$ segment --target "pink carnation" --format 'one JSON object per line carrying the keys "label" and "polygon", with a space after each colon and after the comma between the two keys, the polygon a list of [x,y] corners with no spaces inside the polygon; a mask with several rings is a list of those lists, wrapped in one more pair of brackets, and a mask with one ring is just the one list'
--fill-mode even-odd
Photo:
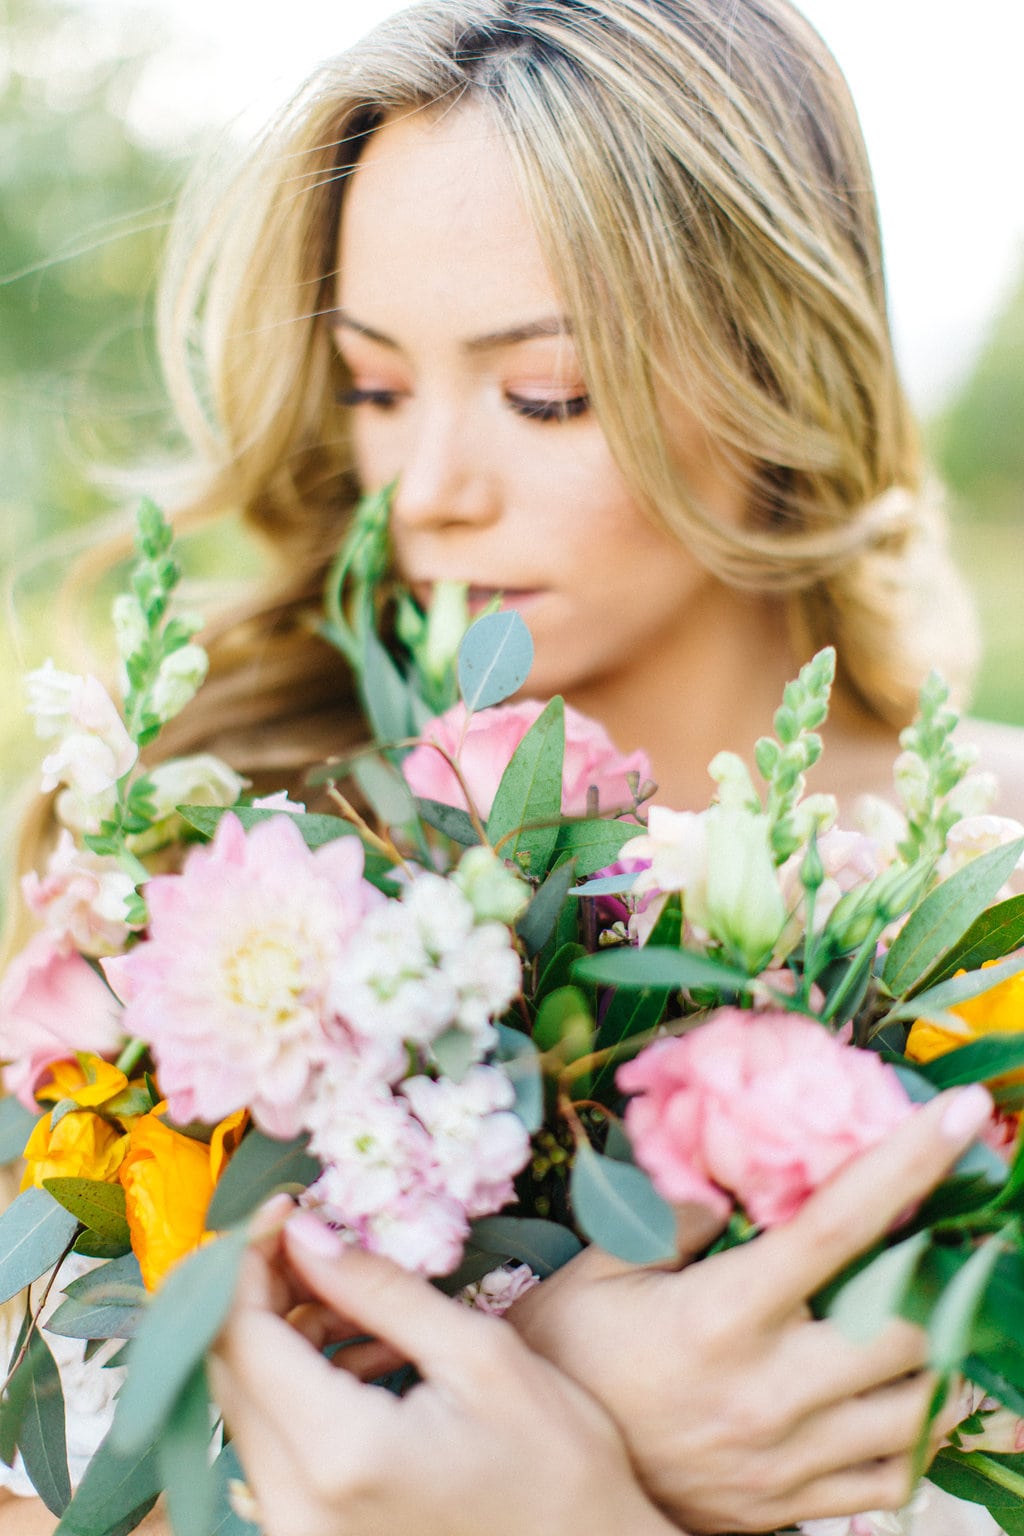
{"label": "pink carnation", "polygon": [[789,1220],[816,1188],[855,1156],[883,1139],[914,1110],[894,1071],[873,1053],[843,1045],[815,1021],[792,1013],[751,1013],[725,1008],[685,1036],[657,1042],[619,1070],[618,1083],[626,1092],[639,1095],[627,1107],[625,1123],[639,1162],[667,1201],[704,1203],[724,1220],[736,1200],[755,1222],[765,1227]]}
{"label": "pink carnation", "polygon": [[4,1084],[28,1109],[37,1109],[33,1094],[49,1066],[80,1051],[102,1054],[117,1051],[123,1036],[121,1010],[107,986],[81,956],[63,947],[48,933],[37,934],[9,966],[0,985],[0,1055],[7,1063],[4,1069]]}
{"label": "pink carnation", "polygon": [[[443,756],[426,742],[435,742],[457,761],[476,809],[484,819],[489,814],[503,773],[514,752],[545,706],[537,700],[526,700],[499,706],[471,715],[467,729],[465,704],[459,703],[425,727],[422,744],[413,749],[401,766],[413,794],[465,809],[466,801],[457,779]],[[600,809],[604,814],[629,805],[633,801],[626,775],[638,772],[641,782],[652,775],[648,756],[640,750],[624,756],[614,745],[602,726],[569,706],[565,708],[566,745],[563,772],[562,812],[566,815],[581,816],[588,812],[588,788],[595,785]]]}
{"label": "pink carnation", "polygon": [[335,1018],[328,1001],[332,967],[368,910],[385,899],[363,877],[363,851],[356,837],[346,835],[311,852],[290,815],[277,816],[246,834],[235,815],[224,815],[211,846],[192,850],[180,874],[156,877],[146,887],[150,916],[149,937],[127,955],[103,962],[106,974],[125,1003],[125,1030],[152,1045],[161,1086],[175,1120],[214,1122],[246,1104],[270,1135],[294,1135],[312,1076],[329,1051]]}

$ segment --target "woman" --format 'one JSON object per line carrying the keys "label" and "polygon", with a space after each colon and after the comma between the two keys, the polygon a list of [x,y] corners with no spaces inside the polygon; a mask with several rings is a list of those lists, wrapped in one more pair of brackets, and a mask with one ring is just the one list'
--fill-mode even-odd
{"label": "woman", "polygon": [[[321,74],[235,180],[186,221],[162,318],[179,409],[212,471],[195,513],[236,505],[279,551],[280,584],[214,637],[214,676],[163,750],[213,749],[270,787],[361,731],[347,677],[310,628],[322,580],[358,491],[398,477],[392,531],[399,570],[424,600],[437,579],[464,579],[476,604],[498,591],[528,619],[538,646],[530,692],[561,691],[628,746],[648,749],[664,801],[683,807],[707,802],[706,760],[722,747],[744,751],[768,724],[782,682],[817,644],[837,644],[840,686],[826,749],[827,783],[845,800],[886,787],[897,739],[927,665],[965,676],[961,591],[922,493],[918,448],[891,354],[870,178],[845,85],[817,36],[782,0],[437,0],[402,14]],[[517,1500],[491,1469],[498,1440],[469,1433],[502,1400],[511,1420],[565,1421],[584,1467],[601,1470],[599,1509],[583,1508],[578,1529],[754,1529],[904,1502],[912,1451],[930,1389],[920,1335],[901,1325],[857,1351],[808,1316],[805,1297],[886,1223],[867,1158],[776,1243],[671,1274],[627,1271],[587,1254],[521,1308],[523,1334],[599,1402],[599,1409],[508,1336],[453,1320],[436,1348],[437,1301],[367,1262],[306,1254],[299,1227],[257,1255],[223,1348],[219,1387],[271,1533],[424,1529],[427,1503],[440,1497],[437,1530],[543,1527],[540,1517],[567,1459],[506,1451]],[[279,1317],[310,1298],[421,1361],[429,1384],[350,1447],[345,1476],[322,1472],[337,1443],[299,1434],[286,1378],[318,1403],[323,1365]],[[887,1154],[899,1205],[937,1178],[980,1122],[978,1099],[960,1099],[944,1143],[939,1106]],[[452,1438],[443,1493],[419,1460],[403,1484],[378,1476],[382,1458],[402,1459],[425,1426]],[[977,732],[1009,806],[1024,800],[1011,734]],[[396,1286],[412,1322],[393,1334],[377,1286]],[[619,1343],[595,1359],[587,1329]]]}

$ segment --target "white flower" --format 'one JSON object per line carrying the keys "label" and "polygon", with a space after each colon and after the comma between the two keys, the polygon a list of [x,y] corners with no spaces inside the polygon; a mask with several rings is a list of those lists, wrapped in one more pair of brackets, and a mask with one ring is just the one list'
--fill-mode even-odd
{"label": "white flower", "polygon": [[704,911],[694,910],[689,897],[685,898],[686,915],[738,954],[751,969],[763,963],[773,948],[786,922],[786,911],[770,846],[768,817],[714,806],[707,814],[707,873]]}
{"label": "white flower", "polygon": [[926,763],[914,752],[904,751],[896,759],[893,770],[895,787],[909,816],[920,817],[931,809],[929,789],[929,773]]}
{"label": "white flower", "polygon": [[153,711],[161,722],[168,721],[177,715],[191,700],[205,679],[208,668],[208,658],[204,649],[196,643],[187,643],[169,654],[161,663],[149,701]]}
{"label": "white flower", "polygon": [[44,740],[57,740],[57,746],[42,763],[42,789],[49,792],[63,783],[86,802],[106,795],[133,766],[139,753],[116,707],[103,685],[93,676],[60,672],[49,661],[26,677],[29,713],[34,717],[37,734]]}
{"label": "white flower", "polygon": [[491,1021],[505,1012],[519,993],[522,983],[521,965],[507,928],[498,922],[477,926],[458,949],[443,957],[442,968],[445,977],[457,990],[457,1009],[454,1022],[473,1036],[478,1050],[482,1053],[497,1037]]}
{"label": "white flower", "polygon": [[984,770],[968,774],[946,796],[946,804],[961,817],[972,817],[982,815],[989,811],[998,794],[998,780],[993,773]]}
{"label": "white flower", "polygon": [[126,919],[126,903],[135,893],[135,883],[115,859],[98,855],[77,847],[69,832],[63,830],[41,877],[33,871],[23,879],[22,888],[26,904],[46,925],[59,941],[66,941],[83,954],[94,957],[115,955],[123,948],[131,929]]}
{"label": "white flower", "polygon": [[527,1264],[509,1264],[488,1272],[481,1280],[465,1287],[458,1293],[455,1299],[464,1304],[494,1316],[503,1316],[519,1298],[540,1283],[540,1279]]}
{"label": "white flower", "polygon": [[118,653],[123,663],[127,663],[136,652],[140,650],[149,637],[149,627],[138,599],[130,593],[121,593],[115,597],[112,607],[112,617]]}
{"label": "white flower", "polygon": [[854,825],[879,845],[879,856],[885,868],[896,859],[898,846],[907,836],[907,822],[903,814],[889,801],[877,795],[865,794],[856,799],[853,810]]}
{"label": "white flower", "polygon": [[332,970],[329,1001],[338,1015],[360,1036],[430,1043],[454,1021],[459,997],[453,982],[431,963],[422,942],[415,912],[401,902],[391,900],[371,914],[361,928],[357,941],[347,946]]}
{"label": "white flower", "polygon": [[301,802],[292,801],[286,791],[282,790],[269,795],[253,799],[252,804],[253,808],[283,812],[294,815],[305,814],[307,806]]}
{"label": "white flower", "polygon": [[524,1125],[512,1111],[515,1093],[507,1076],[497,1068],[480,1065],[473,1067],[459,1084],[443,1078],[436,1081],[423,1076],[407,1079],[399,1088],[432,1138],[438,1180],[446,1193],[459,1202],[471,1219],[501,1209],[513,1196],[512,1177],[524,1167],[530,1156],[530,1140]]}
{"label": "white flower", "polygon": [[347,1102],[335,1100],[330,1117],[319,1114],[310,1145],[313,1152],[327,1165],[311,1191],[312,1197],[327,1204],[333,1214],[350,1227],[395,1205],[401,1197],[430,1181],[434,1159],[430,1137],[403,1100],[395,1098],[386,1088],[367,1085],[361,1094],[351,1094]]}
{"label": "white flower", "polygon": [[[980,856],[1024,837],[1024,825],[1013,819],[989,814],[966,817],[954,824],[947,835],[945,851],[935,867],[939,880],[944,880]],[[1021,881],[1012,876],[1000,894],[1000,900],[1018,892]],[[1024,869],[1024,854],[1015,865],[1015,873],[1018,877]]]}
{"label": "white flower", "polygon": [[169,760],[154,767],[148,775],[151,786],[150,798],[153,808],[153,824],[149,830],[129,839],[133,853],[142,854],[163,846],[178,836],[183,822],[177,812],[178,805],[194,805],[228,807],[235,805],[247,782],[218,757],[208,752]]}
{"label": "white flower", "polygon": [[686,894],[688,913],[691,902],[698,908],[703,905],[708,863],[707,832],[707,813],[677,812],[666,807],[653,805],[649,809],[647,833],[630,840],[621,849],[619,857],[621,861],[636,860],[649,861],[649,868],[639,873],[632,888],[633,897],[639,897],[648,892],[670,893],[679,892]]}
{"label": "white flower", "polygon": [[436,960],[457,950],[469,936],[474,926],[474,911],[466,897],[453,881],[432,873],[424,873],[416,876],[403,893],[402,900],[405,909],[414,916],[417,930],[425,950],[432,959]]}

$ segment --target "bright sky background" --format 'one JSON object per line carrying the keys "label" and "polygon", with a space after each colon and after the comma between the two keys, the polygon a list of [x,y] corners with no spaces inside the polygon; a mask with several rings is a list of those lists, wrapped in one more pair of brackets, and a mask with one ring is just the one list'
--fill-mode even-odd
{"label": "bright sky background", "polygon": [[[845,71],[859,107],[878,184],[897,343],[912,392],[922,409],[936,406],[965,371],[1024,259],[1024,93],[1019,82],[1024,51],[1024,4],[1016,0],[828,0],[802,0],[804,11],[827,39]],[[167,40],[129,109],[138,130],[171,141],[189,126],[261,119],[320,59],[340,50],[385,15],[402,8],[402,0],[287,0],[274,6],[262,22],[253,0],[149,0],[144,11],[166,27]],[[85,0],[101,26],[118,8],[142,9],[142,0]]]}

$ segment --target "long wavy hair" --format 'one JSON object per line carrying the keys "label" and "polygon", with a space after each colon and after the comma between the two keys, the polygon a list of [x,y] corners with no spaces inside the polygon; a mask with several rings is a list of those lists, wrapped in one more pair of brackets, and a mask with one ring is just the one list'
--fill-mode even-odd
{"label": "long wavy hair", "polygon": [[[272,784],[360,731],[346,667],[313,630],[322,581],[359,493],[347,413],[336,401],[348,382],[323,317],[331,307],[347,179],[369,138],[386,118],[482,104],[506,138],[551,271],[571,320],[592,405],[638,504],[726,582],[785,601],[799,652],[830,642],[838,647],[840,689],[871,718],[903,724],[924,671],[938,664],[955,683],[965,677],[964,592],[945,550],[943,522],[923,481],[919,443],[895,365],[887,315],[875,197],[856,115],[841,73],[819,36],[786,0],[420,0],[316,73],[241,163],[198,174],[185,196],[170,248],[159,323],[168,382],[205,479],[187,512],[193,519],[231,508],[271,544],[277,574],[211,633],[212,679],[166,737],[161,751],[220,750],[239,770]],[[682,403],[747,481],[749,513],[740,527],[717,522],[687,484],[669,425]]]}

